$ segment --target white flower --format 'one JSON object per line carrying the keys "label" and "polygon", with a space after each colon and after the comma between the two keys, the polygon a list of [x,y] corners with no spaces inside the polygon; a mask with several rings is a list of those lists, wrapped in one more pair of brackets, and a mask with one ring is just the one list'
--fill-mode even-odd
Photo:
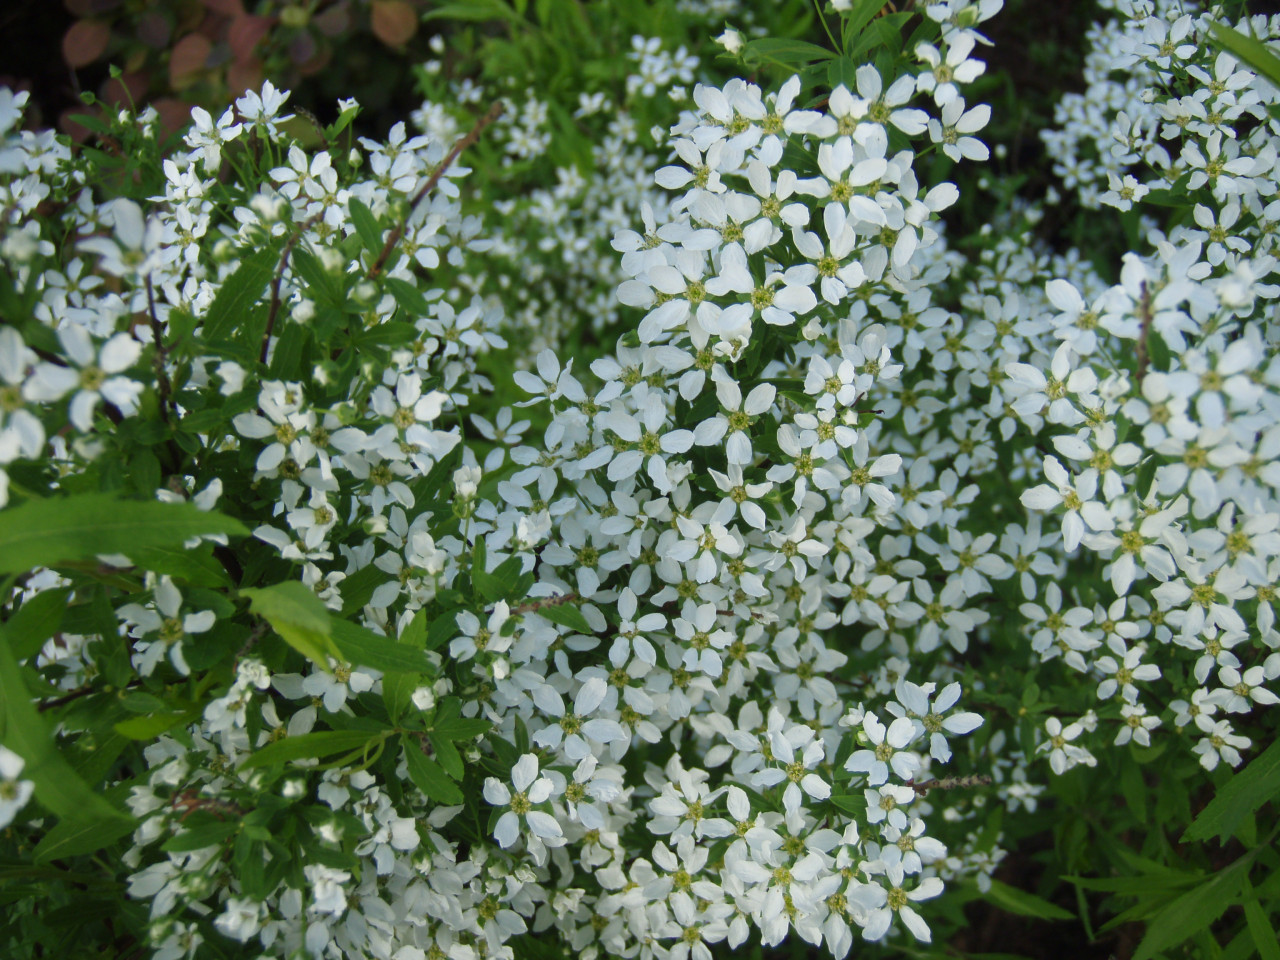
{"label": "white flower", "polygon": [[[914,721],[918,732],[929,734],[931,757],[940,763],[946,763],[951,757],[951,750],[943,734],[963,735],[972,732],[984,722],[980,715],[970,712],[954,713],[944,719],[943,715],[955,705],[961,694],[961,686],[957,681],[947,685],[930,704],[929,697],[933,691],[933,683],[918,685],[903,679],[895,690],[895,695],[909,718]],[[890,703],[889,710],[897,715],[897,704]]]}
{"label": "white flower", "polygon": [[34,784],[31,780],[18,780],[26,761],[20,756],[0,744],[0,828],[7,827],[30,799],[34,791]]}
{"label": "white flower", "polygon": [[1075,765],[1083,763],[1088,766],[1096,766],[1096,760],[1088,750],[1072,743],[1084,730],[1084,726],[1078,721],[1064,727],[1058,718],[1050,717],[1046,722],[1045,729],[1050,739],[1037,746],[1037,752],[1050,752],[1050,766],[1055,773],[1060,775]]}
{"label": "white flower", "polygon": [[754,387],[744,401],[738,384],[726,374],[716,378],[716,392],[723,412],[699,423],[694,432],[694,442],[702,447],[718,443],[728,434],[725,448],[729,464],[740,465],[750,464],[754,458],[748,431],[753,420],[770,409],[776,396],[776,389],[772,384],[762,383]]}
{"label": "white flower", "polygon": [[59,327],[57,333],[71,366],[41,363],[23,388],[26,398],[41,401],[57,401],[74,390],[68,414],[72,424],[82,432],[88,433],[93,427],[93,413],[100,399],[110,403],[126,416],[134,414],[143,388],[141,384],[119,374],[135,364],[141,352],[141,345],[127,333],[119,333],[106,340],[97,351],[89,333],[82,325],[68,322]]}
{"label": "white flower", "polygon": [[558,822],[548,813],[533,808],[550,800],[554,791],[553,781],[545,776],[538,776],[538,758],[533,754],[524,754],[512,768],[511,781],[514,792],[494,776],[486,778],[483,790],[484,799],[492,805],[507,808],[500,817],[494,831],[494,837],[502,848],[509,849],[520,839],[522,823],[528,832],[531,852],[544,846],[561,846],[566,842]]}
{"label": "white flower", "polygon": [[904,781],[913,779],[920,767],[919,757],[903,750],[916,738],[916,725],[907,717],[898,717],[886,728],[873,713],[867,713],[861,727],[872,748],[855,751],[845,763],[845,769],[851,772],[867,774],[867,783],[871,786],[878,786],[887,782],[890,765],[898,777]]}
{"label": "white flower", "polygon": [[212,628],[216,620],[216,614],[211,610],[182,614],[182,595],[168,575],[161,576],[154,590],[154,607],[129,604],[121,607],[118,612],[121,618],[133,624],[131,635],[146,641],[136,645],[132,661],[141,676],[150,676],[161,658],[167,653],[175,669],[185,677],[190,674],[182,644],[188,635],[206,632]]}

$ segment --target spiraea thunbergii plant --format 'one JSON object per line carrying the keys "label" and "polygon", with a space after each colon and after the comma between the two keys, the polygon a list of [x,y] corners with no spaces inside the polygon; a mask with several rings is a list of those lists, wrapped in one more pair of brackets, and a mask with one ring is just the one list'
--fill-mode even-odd
{"label": "spiraea thunbergii plant", "polygon": [[[925,949],[943,888],[1047,918],[1063,908],[992,878],[1008,842],[1046,798],[1087,792],[1076,766],[1113,770],[1127,799],[1145,802],[1143,769],[1203,778],[1238,765],[1271,723],[1257,715],[1280,668],[1272,602],[1280,554],[1274,234],[1275,94],[1249,67],[1207,46],[1210,18],[1161,4],[1116,3],[1117,20],[1096,35],[1134,78],[1111,96],[1129,128],[1100,203],[1151,211],[1114,284],[1080,253],[1053,253],[1033,236],[1038,200],[999,211],[976,237],[951,238],[946,223],[972,173],[992,159],[982,137],[992,109],[971,96],[996,0],[949,0],[878,18],[879,3],[845,3],[828,47],[721,35],[747,63],[766,57],[796,70],[774,90],[745,80],[696,87],[670,127],[636,222],[614,234],[617,346],[585,355],[563,331],[610,327],[591,318],[542,326],[495,257],[528,256],[532,276],[551,276],[574,236],[544,250],[500,233],[491,193],[468,188],[468,157],[499,116],[496,107],[443,136],[440,109],[418,111],[428,130],[338,147],[359,106],[347,101],[320,146],[304,146],[285,127],[288,96],[268,84],[219,118],[198,114],[181,151],[161,161],[149,113],[125,114],[101,134],[110,151],[73,153],[52,136],[16,132],[24,97],[0,90],[0,312],[0,573],[7,575],[0,661],[0,806],[11,861],[116,906],[112,929],[141,955],[327,957],[685,957],[797,936],[840,957],[886,938]],[[42,937],[45,911],[33,887],[17,896],[9,928]],[[1233,866],[1241,889],[1266,842]],[[1072,143],[1107,143],[1065,121]],[[1066,858],[1089,836],[1062,830]],[[1246,23],[1269,42],[1280,23]],[[601,192],[627,183],[606,167]]]}

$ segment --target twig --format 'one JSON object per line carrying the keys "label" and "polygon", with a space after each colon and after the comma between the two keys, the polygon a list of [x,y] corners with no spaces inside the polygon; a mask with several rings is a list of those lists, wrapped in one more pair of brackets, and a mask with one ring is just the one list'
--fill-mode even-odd
{"label": "twig", "polygon": [[280,289],[285,268],[292,250],[305,232],[311,229],[323,214],[319,211],[302,224],[290,237],[282,251],[272,282],[270,307],[260,349],[260,362],[265,365],[276,318],[280,308]]}
{"label": "twig", "polygon": [[[65,705],[85,696],[98,692],[100,688],[92,685],[86,685],[52,700],[42,702],[37,705],[37,711],[42,713]],[[124,689],[131,689],[142,685],[142,679],[134,679],[126,684]]]}
{"label": "twig", "polygon": [[495,102],[484,116],[480,118],[468,134],[455,143],[440,165],[413,198],[407,211],[401,221],[390,233],[379,256],[369,270],[367,277],[372,280],[380,274],[392,252],[404,233],[410,217],[425,197],[433,190],[449,167],[466,148],[477,142],[484,129],[498,118],[504,110],[501,102]]}
{"label": "twig", "polygon": [[1149,361],[1148,346],[1148,337],[1150,325],[1152,321],[1150,292],[1146,280],[1141,282],[1140,315],[1141,324],[1137,347],[1137,361],[1136,380],[1140,387],[1146,374]]}
{"label": "twig", "polygon": [[516,606],[509,611],[512,615],[527,612],[534,612],[547,607],[563,605],[567,603],[576,602],[581,599],[577,594],[572,592],[561,596],[532,601]]}
{"label": "twig", "polygon": [[933,779],[917,783],[913,780],[906,781],[906,785],[911,787],[920,797],[926,796],[930,789],[963,789],[992,784],[992,777],[982,774],[961,777],[949,777],[941,779]]}
{"label": "twig", "polygon": [[151,277],[149,273],[146,278],[146,288],[149,314],[155,352],[153,362],[159,396],[159,405],[161,418],[167,425],[170,421],[168,408],[171,395],[171,386],[165,367],[167,356],[162,340],[161,326],[157,314]]}

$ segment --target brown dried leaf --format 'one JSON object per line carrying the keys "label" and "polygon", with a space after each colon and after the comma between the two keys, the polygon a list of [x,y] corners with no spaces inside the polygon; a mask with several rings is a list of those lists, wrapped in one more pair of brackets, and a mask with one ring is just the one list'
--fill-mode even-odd
{"label": "brown dried leaf", "polygon": [[371,28],[376,37],[386,45],[393,48],[401,48],[415,34],[418,26],[418,14],[411,5],[401,0],[373,0],[371,14]]}
{"label": "brown dried leaf", "polygon": [[206,67],[213,44],[205,37],[199,34],[189,34],[178,41],[172,50],[170,64],[170,82],[176,88],[188,84]]}
{"label": "brown dried leaf", "polygon": [[111,36],[110,26],[105,23],[91,20],[80,20],[73,24],[63,37],[62,50],[64,58],[68,65],[74,69],[82,68],[94,62],[104,53]]}

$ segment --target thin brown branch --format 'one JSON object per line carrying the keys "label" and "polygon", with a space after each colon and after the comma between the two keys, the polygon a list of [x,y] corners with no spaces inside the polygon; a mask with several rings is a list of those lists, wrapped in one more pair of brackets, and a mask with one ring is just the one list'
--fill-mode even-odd
{"label": "thin brown branch", "polygon": [[146,278],[146,288],[149,316],[154,348],[153,365],[156,378],[161,419],[168,425],[169,421],[169,407],[171,395],[171,386],[166,370],[167,354],[163,343],[161,326],[156,309],[153,286],[150,274]]}
{"label": "thin brown branch", "polygon": [[380,275],[393,250],[403,236],[409,220],[418,206],[432,190],[436,187],[446,171],[463,151],[477,142],[483,130],[497,119],[503,111],[502,102],[495,102],[484,116],[480,118],[468,134],[455,143],[440,165],[431,175],[413,198],[407,211],[399,224],[389,234],[382,250],[377,259],[368,271],[367,278],[372,279]]}
{"label": "thin brown branch", "polygon": [[303,234],[316,224],[323,214],[316,213],[301,225],[290,237],[282,251],[272,282],[270,303],[267,321],[260,348],[260,363],[265,364],[269,350],[270,341],[281,303],[280,290],[284,271],[292,251]]}
{"label": "thin brown branch", "polygon": [[579,601],[581,598],[573,592],[560,596],[531,601],[517,606],[510,610],[511,614],[534,612],[547,607],[557,606]]}
{"label": "thin brown branch", "polygon": [[1140,329],[1137,347],[1137,362],[1136,379],[1139,386],[1142,384],[1149,364],[1148,339],[1152,318],[1152,306],[1150,293],[1146,280],[1141,283],[1140,316]]}
{"label": "thin brown branch", "polygon": [[967,776],[950,777],[919,782],[913,780],[907,781],[906,785],[911,787],[921,797],[925,796],[930,789],[965,789],[992,784],[992,777],[980,774]]}

